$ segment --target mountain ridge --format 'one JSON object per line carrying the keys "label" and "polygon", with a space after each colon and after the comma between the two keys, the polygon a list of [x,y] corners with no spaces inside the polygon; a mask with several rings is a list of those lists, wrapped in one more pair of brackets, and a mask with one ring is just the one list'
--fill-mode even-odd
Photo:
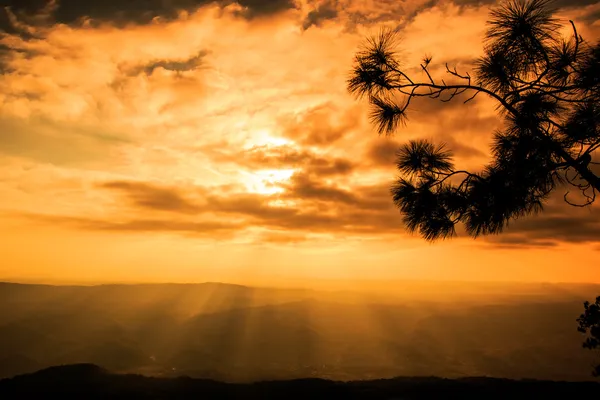
{"label": "mountain ridge", "polygon": [[521,399],[542,398],[546,400],[564,399],[597,394],[600,390],[600,382],[579,382],[551,381],[523,379],[519,380],[485,377],[468,377],[453,379],[433,377],[403,377],[365,381],[337,381],[315,378],[309,378],[248,383],[227,383],[214,380],[185,377],[163,378],[149,377],[138,374],[116,374],[95,364],[83,363],[70,365],[55,366],[31,373],[0,380],[0,397],[6,399],[51,397],[56,398],[108,398],[123,399],[127,398],[146,399],[207,397],[213,399],[306,399],[336,398],[353,399],[401,399],[405,400],[448,399]]}

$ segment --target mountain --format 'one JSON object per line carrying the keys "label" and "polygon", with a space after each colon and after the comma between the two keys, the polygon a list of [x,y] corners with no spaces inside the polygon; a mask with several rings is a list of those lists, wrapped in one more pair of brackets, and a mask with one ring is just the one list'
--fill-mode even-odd
{"label": "mountain", "polygon": [[439,378],[400,378],[384,380],[343,382],[318,379],[307,379],[236,384],[184,377],[170,378],[156,378],[130,374],[126,375],[113,374],[91,363],[65,366],[53,367],[26,375],[22,375],[9,379],[0,380],[0,399],[45,398],[70,399],[167,399],[199,398],[222,399],[343,399],[352,400],[367,399],[371,400],[386,399],[420,400],[431,399],[492,400],[499,399],[537,399],[552,400],[578,398],[595,398],[600,391],[600,382],[566,382],[513,380],[484,378],[443,379]]}
{"label": "mountain", "polygon": [[94,363],[119,373],[135,373],[160,377],[188,376],[235,382],[294,379],[310,377],[337,380],[361,380],[407,376],[438,376],[450,378],[473,376],[492,376],[501,378],[585,381],[590,378],[591,366],[598,363],[596,354],[581,347],[582,338],[576,329],[576,321],[590,292],[599,288],[552,285],[482,286],[486,291],[476,284],[455,285],[446,293],[441,285],[436,295],[432,294],[435,286],[428,284],[420,295],[415,287],[397,295],[385,293],[331,292],[298,289],[258,288],[214,283],[196,284],[69,286],[27,285],[0,283],[0,379],[61,364]]}

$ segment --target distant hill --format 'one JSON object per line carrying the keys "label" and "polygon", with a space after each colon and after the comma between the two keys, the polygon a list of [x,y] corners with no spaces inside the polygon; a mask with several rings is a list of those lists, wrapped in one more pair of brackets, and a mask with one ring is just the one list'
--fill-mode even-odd
{"label": "distant hill", "polygon": [[600,390],[600,383],[584,382],[521,381],[486,378],[466,378],[453,380],[437,378],[400,378],[384,380],[343,382],[315,379],[262,382],[246,384],[231,384],[214,381],[183,377],[173,378],[156,378],[130,374],[126,375],[112,374],[91,363],[48,368],[32,374],[18,376],[10,379],[0,380],[0,399],[31,399],[38,398],[73,399],[185,399],[197,398],[218,399],[339,399],[351,400],[366,399],[372,400],[385,399],[421,400],[430,399],[493,400],[540,399],[549,400],[585,398],[596,398]]}
{"label": "distant hill", "polygon": [[31,285],[0,283],[0,379],[56,365],[87,363],[101,365],[111,371],[165,377],[184,375],[233,382],[304,378],[310,377],[337,380],[363,380],[401,376],[439,376],[449,378],[484,376],[515,379],[524,378],[577,381],[590,379],[592,366],[598,363],[596,354],[581,347],[582,338],[576,328],[583,301],[591,298],[588,292],[599,288],[553,285],[508,285],[452,284],[446,293],[443,284],[435,295],[433,284],[422,284],[424,292],[416,294],[419,285],[393,295],[382,293],[332,292],[297,289],[257,288],[216,283],[185,284],[71,286]]}

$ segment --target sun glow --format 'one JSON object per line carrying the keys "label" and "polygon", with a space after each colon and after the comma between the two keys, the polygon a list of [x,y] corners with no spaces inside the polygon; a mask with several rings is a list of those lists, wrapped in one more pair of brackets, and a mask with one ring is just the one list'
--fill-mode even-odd
{"label": "sun glow", "polygon": [[[264,169],[249,171],[242,171],[244,183],[249,192],[267,195],[271,195],[284,192],[283,183],[289,180],[298,168],[272,168],[270,169]],[[246,143],[245,150],[250,151],[259,148],[275,149],[293,145],[293,141],[283,137],[274,136],[269,129],[259,129],[252,132]]]}
{"label": "sun glow", "polygon": [[265,129],[261,129],[253,132],[251,136],[247,142],[245,148],[248,149],[265,146],[270,147],[277,147],[293,145],[295,143],[291,140],[283,137],[274,136],[269,130]]}
{"label": "sun glow", "polygon": [[290,179],[296,170],[297,169],[271,169],[267,170],[263,170],[250,172],[243,172],[247,179],[245,183],[248,191],[250,192],[268,195],[282,193],[284,189],[281,184]]}

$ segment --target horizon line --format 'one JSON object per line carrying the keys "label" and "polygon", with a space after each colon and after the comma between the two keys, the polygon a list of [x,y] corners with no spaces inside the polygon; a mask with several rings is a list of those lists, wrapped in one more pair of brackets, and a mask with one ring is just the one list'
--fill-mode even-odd
{"label": "horizon line", "polygon": [[499,280],[466,280],[444,279],[415,279],[405,278],[392,280],[388,279],[299,279],[297,285],[293,286],[294,279],[284,282],[274,282],[268,285],[252,283],[242,283],[229,280],[217,281],[213,280],[203,281],[137,281],[130,280],[112,281],[108,280],[102,281],[94,281],[34,278],[0,278],[0,284],[5,284],[68,287],[128,286],[176,285],[192,285],[215,284],[246,287],[251,288],[276,288],[284,286],[288,289],[294,289],[315,290],[314,286],[306,283],[314,282],[319,286],[329,283],[334,284],[380,284],[386,287],[402,283],[427,284],[476,284],[487,285],[491,284],[504,285],[545,285],[600,286],[600,282],[531,281]]}

